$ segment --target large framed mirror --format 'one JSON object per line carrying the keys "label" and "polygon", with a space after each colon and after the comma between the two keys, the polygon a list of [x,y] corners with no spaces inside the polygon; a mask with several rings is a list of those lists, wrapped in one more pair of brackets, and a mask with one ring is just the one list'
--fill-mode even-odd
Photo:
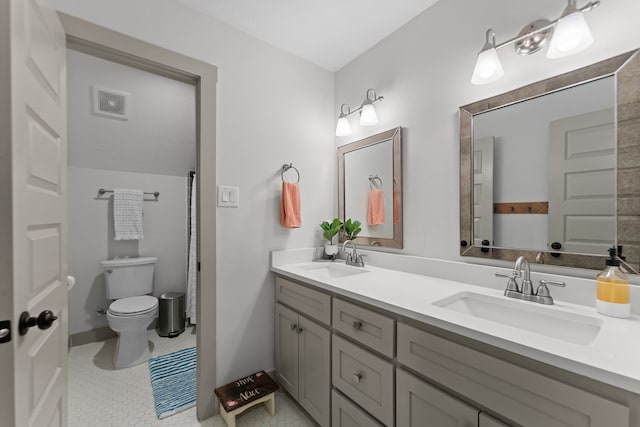
{"label": "large framed mirror", "polygon": [[629,268],[639,271],[640,254],[640,51],[634,51],[490,98],[460,107],[460,252],[462,256],[512,260],[523,254],[532,262],[582,268],[602,269],[609,246],[621,246]]}
{"label": "large framed mirror", "polygon": [[[362,230],[354,240],[356,244],[397,248],[403,247],[402,207],[402,179],[401,126],[381,133],[338,147],[338,175],[339,217],[343,222],[349,218],[360,221]],[[340,242],[345,241],[344,231],[340,231]]]}

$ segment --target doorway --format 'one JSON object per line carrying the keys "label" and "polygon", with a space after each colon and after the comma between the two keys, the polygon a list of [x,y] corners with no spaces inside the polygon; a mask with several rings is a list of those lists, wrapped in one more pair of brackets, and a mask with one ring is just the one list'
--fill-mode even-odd
{"label": "doorway", "polygon": [[133,67],[194,85],[196,89],[196,156],[197,240],[196,257],[199,267],[196,287],[197,335],[196,339],[197,357],[197,417],[201,420],[215,415],[216,410],[214,390],[215,384],[216,350],[215,342],[216,318],[215,235],[215,116],[217,69],[213,66],[64,14],[59,14],[67,36],[67,48]]}

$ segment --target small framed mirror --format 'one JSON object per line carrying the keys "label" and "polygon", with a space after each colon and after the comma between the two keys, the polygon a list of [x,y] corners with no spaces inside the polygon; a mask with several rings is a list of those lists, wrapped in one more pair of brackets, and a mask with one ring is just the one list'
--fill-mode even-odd
{"label": "small framed mirror", "polygon": [[[403,248],[402,203],[401,126],[390,130],[338,147],[338,173],[339,217],[343,222],[348,219],[360,221],[362,230],[354,240],[356,244],[397,248]],[[347,240],[342,230],[339,237],[341,242]]]}

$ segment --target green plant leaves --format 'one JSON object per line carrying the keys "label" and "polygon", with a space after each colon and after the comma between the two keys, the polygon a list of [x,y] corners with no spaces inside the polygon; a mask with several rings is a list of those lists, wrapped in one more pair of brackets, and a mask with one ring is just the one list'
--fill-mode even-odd
{"label": "green plant leaves", "polygon": [[324,221],[319,226],[324,230],[323,234],[326,239],[330,242],[332,242],[333,237],[339,232],[343,225],[339,218],[334,218],[332,222]]}
{"label": "green plant leaves", "polygon": [[349,218],[344,224],[344,229],[346,237],[350,240],[354,239],[361,231],[361,222],[356,220],[353,220]]}

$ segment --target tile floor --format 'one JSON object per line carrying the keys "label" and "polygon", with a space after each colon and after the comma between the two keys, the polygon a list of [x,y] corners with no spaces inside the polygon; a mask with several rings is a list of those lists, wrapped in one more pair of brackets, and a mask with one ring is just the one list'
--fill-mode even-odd
{"label": "tile floor", "polygon": [[[114,370],[112,360],[116,339],[111,339],[103,342],[92,343],[71,348],[68,359],[69,383],[69,427],[96,426],[100,427],[177,426],[182,427],[192,426],[225,427],[225,422],[218,416],[199,423],[196,418],[195,407],[161,420],[156,417],[147,363],[121,370]],[[276,393],[276,416],[270,417],[263,404],[248,410],[237,418],[237,427],[315,427],[316,425],[286,393],[281,391]],[[172,339],[159,337],[154,330],[149,333],[153,357],[195,345],[196,340],[195,329],[190,326],[182,335]]]}

